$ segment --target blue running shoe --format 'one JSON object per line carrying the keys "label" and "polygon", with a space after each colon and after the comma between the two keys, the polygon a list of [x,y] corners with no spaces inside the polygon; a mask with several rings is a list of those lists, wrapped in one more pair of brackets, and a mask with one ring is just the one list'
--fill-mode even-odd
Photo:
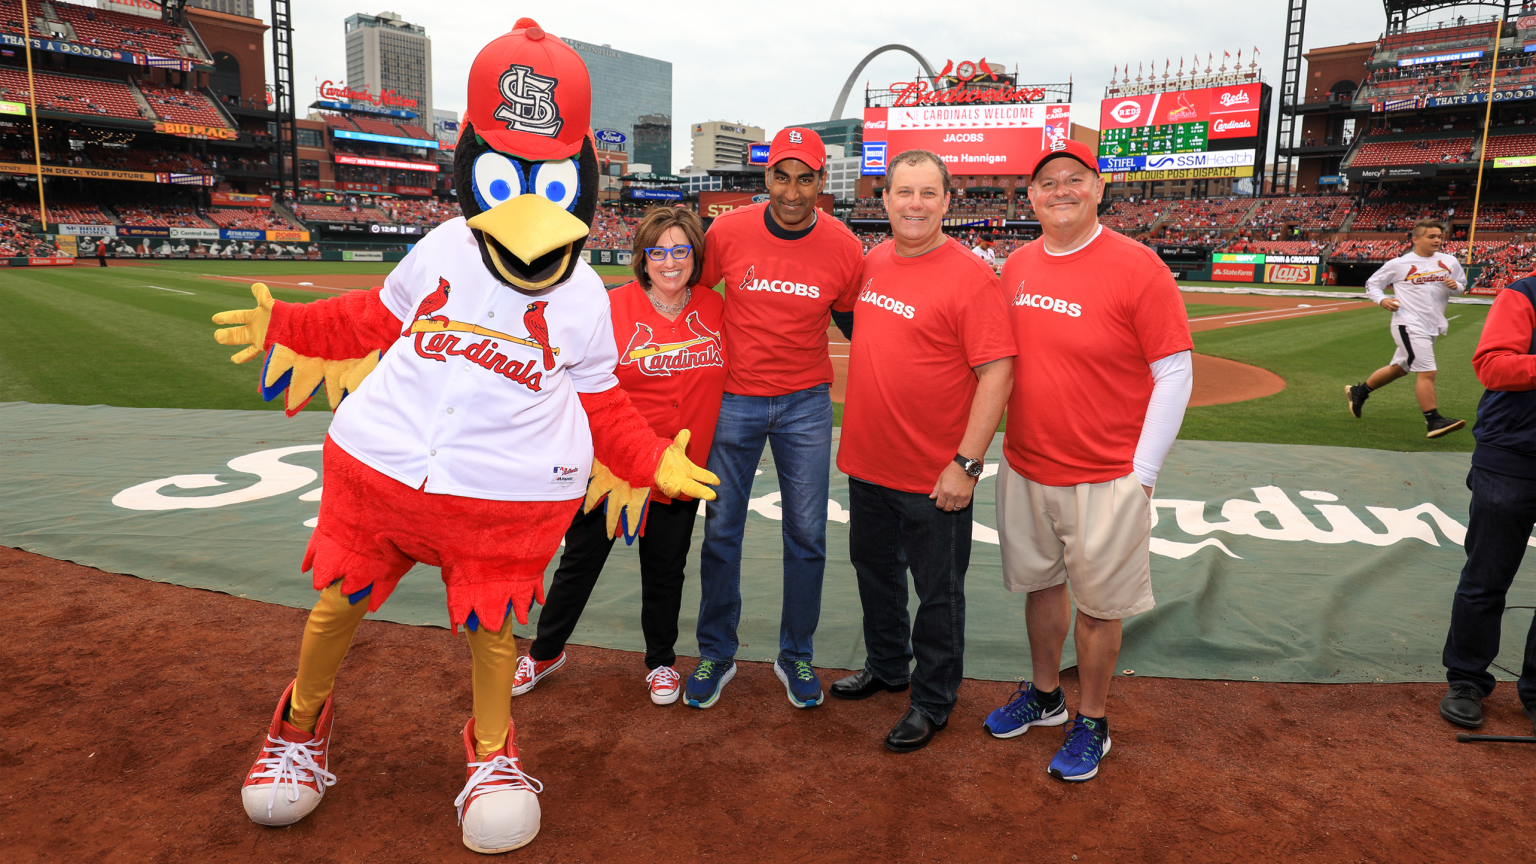
{"label": "blue running shoe", "polygon": [[1107,732],[1107,724],[1086,718],[1078,713],[1068,734],[1066,741],[1053,759],[1048,769],[1049,774],[1059,779],[1072,782],[1081,782],[1089,780],[1096,776],[1100,760],[1110,752],[1111,742]]}
{"label": "blue running shoe", "polygon": [[685,692],[685,702],[690,706],[703,709],[713,706],[716,702],[724,685],[732,679],[736,672],[734,661],[719,661],[701,660],[687,682]]}
{"label": "blue running shoe", "polygon": [[1064,698],[1056,708],[1047,711],[1041,702],[1039,692],[1030,682],[1023,682],[1008,703],[992,712],[984,721],[984,728],[995,737],[1003,739],[1015,737],[1024,734],[1031,726],[1060,726],[1068,720]]}
{"label": "blue running shoe", "polygon": [[780,658],[774,665],[774,673],[785,684],[789,700],[796,708],[808,708],[820,705],[825,698],[819,680],[810,663],[805,661],[791,661]]}

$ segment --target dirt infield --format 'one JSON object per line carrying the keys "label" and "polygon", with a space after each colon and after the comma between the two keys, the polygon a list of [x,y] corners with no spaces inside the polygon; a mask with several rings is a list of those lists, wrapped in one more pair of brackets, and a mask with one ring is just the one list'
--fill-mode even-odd
{"label": "dirt infield", "polygon": [[[1062,733],[1043,729],[1007,742],[986,737],[978,723],[1012,691],[1008,684],[966,681],[950,725],[928,749],[907,756],[885,752],[878,742],[906,705],[900,694],[797,712],[765,665],[747,663],[714,709],[649,704],[639,655],[573,647],[569,665],[513,704],[527,769],[544,782],[542,834],[531,845],[500,860],[525,862],[692,861],[1144,861],[1491,862],[1536,860],[1536,829],[1526,817],[1536,749],[1521,745],[1459,745],[1435,712],[1437,685],[1281,685],[1125,678],[1116,680],[1109,703],[1113,748],[1098,779],[1080,786],[1053,781],[1043,771]],[[441,630],[365,621],[339,680],[333,766],[341,777],[315,815],[290,829],[259,828],[245,820],[236,791],[295,659],[304,612],[97,571],[0,547],[0,628],[0,844],[6,862],[109,860],[172,862],[485,861],[461,845],[451,803],[464,778],[457,733],[469,713],[468,654],[464,641]],[[1488,733],[1525,734],[1530,730],[1507,683],[1487,702]]]}

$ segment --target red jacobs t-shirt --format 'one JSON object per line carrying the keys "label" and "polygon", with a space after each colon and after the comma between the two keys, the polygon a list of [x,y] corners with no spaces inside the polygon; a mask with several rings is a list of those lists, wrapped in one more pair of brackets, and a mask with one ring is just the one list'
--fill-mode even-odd
{"label": "red jacobs t-shirt", "polygon": [[792,241],[773,236],[764,224],[766,203],[736,209],[717,217],[708,230],[702,287],[712,287],[725,279],[725,335],[733,351],[725,389],[732,394],[751,396],[779,396],[833,381],[826,334],[832,309],[852,310],[862,256],[862,245],[840,220],[821,214],[808,235]]}
{"label": "red jacobs t-shirt", "polygon": [[1046,253],[1043,239],[1035,240],[1008,257],[1002,275],[1019,356],[1015,366],[1015,386],[1008,409],[1003,453],[1011,468],[1024,477],[1052,487],[1111,481],[1130,474],[1153,385],[1150,363],[1193,347],[1187,315],[1173,275],[1151,249],[1106,228],[1083,248],[1061,257]]}
{"label": "red jacobs t-shirt", "polygon": [[957,454],[966,429],[978,383],[974,368],[1016,354],[1001,283],[988,265],[955,240],[947,239],[943,245],[920,256],[902,258],[889,240],[872,250],[865,259],[858,297],[837,465],[848,476],[901,491],[930,494],[943,470]]}
{"label": "red jacobs t-shirt", "polygon": [[[691,431],[686,453],[691,462],[701,466],[707,463],[720,409],[727,370],[723,322],[723,301],[717,293],[701,284],[693,287],[691,299],[675,320],[669,321],[656,310],[639,282],[632,282],[608,292],[614,336],[619,354],[615,375],[637,409],[657,435],[672,438],[683,428]],[[653,489],[651,500],[665,504],[672,499]]]}

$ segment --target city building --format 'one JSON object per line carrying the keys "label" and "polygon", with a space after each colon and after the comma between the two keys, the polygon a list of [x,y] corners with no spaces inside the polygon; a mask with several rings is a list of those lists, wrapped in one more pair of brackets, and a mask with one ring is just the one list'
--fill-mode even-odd
{"label": "city building", "polygon": [[698,170],[730,165],[741,165],[746,163],[750,145],[765,140],[765,129],[739,123],[728,123],[720,121],[712,121],[692,125],[692,164]]}
{"label": "city building", "polygon": [[405,121],[429,130],[433,125],[431,41],[422,26],[406,22],[397,13],[385,11],[377,15],[353,14],[345,20],[347,84],[352,90],[367,90],[383,107],[407,110],[415,114],[415,119]]}
{"label": "city building", "polygon": [[185,7],[204,9],[247,18],[256,18],[254,0],[186,0]]}
{"label": "city building", "polygon": [[597,45],[566,37],[561,38],[581,56],[588,69],[592,85],[592,129],[619,134],[597,137],[598,149],[628,154],[623,161],[651,165],[655,173],[666,174],[672,172],[672,63],[614,49],[608,44]]}
{"label": "city building", "polygon": [[845,155],[849,157],[857,157],[862,154],[863,118],[845,118],[836,120],[789,124],[789,126],[808,129],[817,132],[825,145],[832,146],[841,146]]}
{"label": "city building", "polygon": [[828,175],[824,192],[834,196],[836,201],[850,201],[857,198],[861,176],[862,158],[857,155],[832,157],[833,147],[842,145],[833,145],[829,148],[829,157],[826,164]]}

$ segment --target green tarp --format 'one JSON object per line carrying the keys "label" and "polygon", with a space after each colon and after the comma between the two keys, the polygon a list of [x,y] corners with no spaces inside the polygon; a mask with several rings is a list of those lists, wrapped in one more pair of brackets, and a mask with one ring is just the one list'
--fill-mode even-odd
{"label": "green tarp", "polygon": [[[1180,441],[1158,485],[1152,561],[1156,609],[1127,621],[1120,666],[1142,676],[1279,681],[1427,681],[1441,679],[1439,658],[1451,596],[1464,558],[1467,454],[1386,452],[1360,449]],[[159,410],[0,403],[0,543],[116,572],[298,607],[311,606],[314,592],[298,568],[319,504],[320,447],[330,415],[315,412],[288,419],[274,412]],[[977,492],[975,546],[968,581],[966,676],[1007,681],[1028,669],[1022,597],[1002,590],[990,469]],[[749,512],[743,569],[742,659],[763,660],[776,656],[781,589],[781,544],[775,473],[766,451]],[[863,655],[857,590],[847,555],[847,480],[833,470],[829,507],[827,575],[815,652],[818,666],[858,668]],[[575,636],[577,643],[641,651],[637,550],[619,543]],[[409,624],[447,626],[437,571],[422,566],[408,576],[377,617]],[[682,615],[679,653],[692,653],[702,518],[696,528]],[[1508,614],[1501,665],[1517,670],[1529,612]],[[1535,595],[1528,562],[1509,602],[1530,606]],[[1000,437],[989,451],[989,464],[1000,457]]]}

